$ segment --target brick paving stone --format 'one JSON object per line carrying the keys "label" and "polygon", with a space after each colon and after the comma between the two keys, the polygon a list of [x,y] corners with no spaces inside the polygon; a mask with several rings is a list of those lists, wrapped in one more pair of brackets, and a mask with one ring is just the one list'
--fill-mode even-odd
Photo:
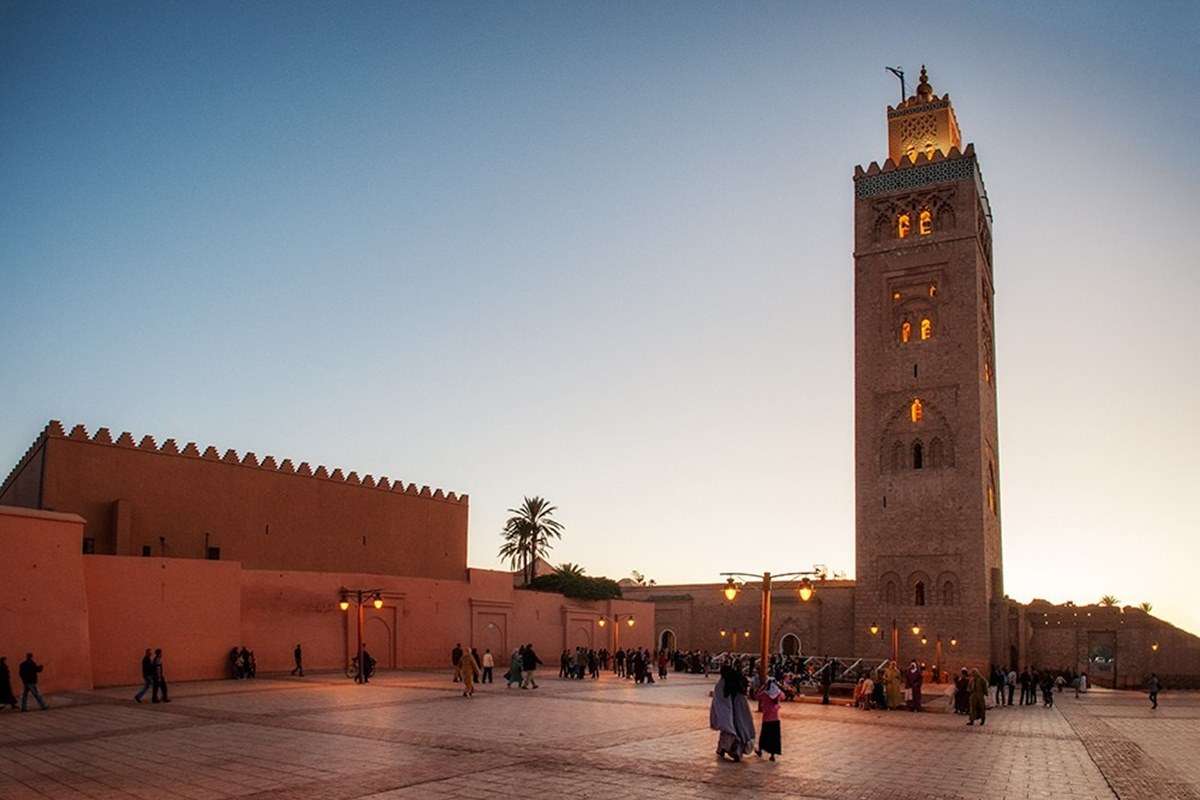
{"label": "brick paving stone", "polygon": [[967,728],[957,715],[864,712],[836,705],[787,704],[784,709],[784,757],[774,764],[752,758],[742,764],[717,762],[707,714],[711,681],[685,675],[642,688],[607,675],[600,681],[562,681],[548,674],[537,691],[506,690],[503,684],[481,687],[476,699],[466,701],[444,673],[389,673],[363,688],[337,676],[178,684],[170,706],[134,705],[126,688],[58,696],[50,712],[0,713],[0,800],[71,798],[98,800],[223,800],[237,797],[258,800],[391,800],[395,798],[602,798],[611,800],[785,797],[848,800],[962,800],[1148,798],[1199,800],[1200,770],[1193,756],[1200,748],[1200,699],[1164,693],[1162,713],[1150,713],[1142,695],[1094,692],[1076,702],[1065,693],[1056,708],[992,709],[986,728]]}

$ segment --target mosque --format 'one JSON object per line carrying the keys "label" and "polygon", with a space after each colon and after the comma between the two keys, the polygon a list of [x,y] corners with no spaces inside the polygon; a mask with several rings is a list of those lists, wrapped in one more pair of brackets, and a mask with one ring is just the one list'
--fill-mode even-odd
{"label": "mosque", "polygon": [[[887,110],[888,158],[854,170],[856,580],[818,580],[807,601],[786,585],[773,588],[768,650],[880,660],[891,657],[947,667],[1038,666],[1086,671],[1100,684],[1137,685],[1152,668],[1176,685],[1200,679],[1200,639],[1135,608],[1016,603],[1004,591],[994,316],[993,214],[974,145],[965,145],[949,94],[936,95],[923,66],[915,94]],[[658,642],[689,649],[756,651],[761,647],[759,606],[753,586],[726,599],[723,584],[629,587],[624,595],[654,602]]]}

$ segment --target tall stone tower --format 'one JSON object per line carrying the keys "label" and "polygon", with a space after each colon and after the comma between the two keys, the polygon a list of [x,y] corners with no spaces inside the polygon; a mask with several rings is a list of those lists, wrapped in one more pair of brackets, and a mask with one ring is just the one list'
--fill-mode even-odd
{"label": "tall stone tower", "polygon": [[950,95],[936,96],[923,66],[917,92],[887,112],[889,156],[884,164],[855,169],[855,362],[856,536],[855,649],[857,655],[884,658],[895,649],[903,662],[913,657],[948,669],[1008,661],[1002,623],[1003,597],[994,349],[991,213],[973,144],[963,149]]}

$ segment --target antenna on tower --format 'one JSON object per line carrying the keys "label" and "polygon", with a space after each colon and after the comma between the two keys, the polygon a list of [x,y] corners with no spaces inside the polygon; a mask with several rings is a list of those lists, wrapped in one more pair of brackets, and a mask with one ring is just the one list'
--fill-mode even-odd
{"label": "antenna on tower", "polygon": [[900,82],[901,94],[900,102],[903,103],[907,97],[905,81],[905,74],[902,68],[896,67],[885,66],[885,70],[890,72],[898,78]]}

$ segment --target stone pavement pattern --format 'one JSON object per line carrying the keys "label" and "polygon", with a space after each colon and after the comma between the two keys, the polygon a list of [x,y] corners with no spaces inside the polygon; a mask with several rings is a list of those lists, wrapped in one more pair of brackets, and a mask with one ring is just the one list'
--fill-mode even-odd
{"label": "stone pavement pattern", "polygon": [[673,675],[667,682],[641,688],[607,675],[598,682],[543,679],[537,691],[506,690],[503,683],[485,686],[468,702],[442,674],[389,673],[362,688],[339,676],[182,684],[172,687],[172,704],[133,704],[131,688],[53,697],[51,712],[0,713],[0,799],[57,798],[188,800],[314,798],[318,800],[400,800],[404,798],[605,798],[854,798],[858,800],[1059,798],[1156,798],[1200,800],[1200,696],[1164,693],[1160,710],[1151,712],[1143,695],[1094,691],[1078,701],[1064,692],[1055,707],[992,709],[986,728],[968,728],[957,715],[864,712],[839,706],[790,703],[784,706],[784,757],[778,762],[721,763],[714,756],[715,735],[707,729],[709,680]]}

